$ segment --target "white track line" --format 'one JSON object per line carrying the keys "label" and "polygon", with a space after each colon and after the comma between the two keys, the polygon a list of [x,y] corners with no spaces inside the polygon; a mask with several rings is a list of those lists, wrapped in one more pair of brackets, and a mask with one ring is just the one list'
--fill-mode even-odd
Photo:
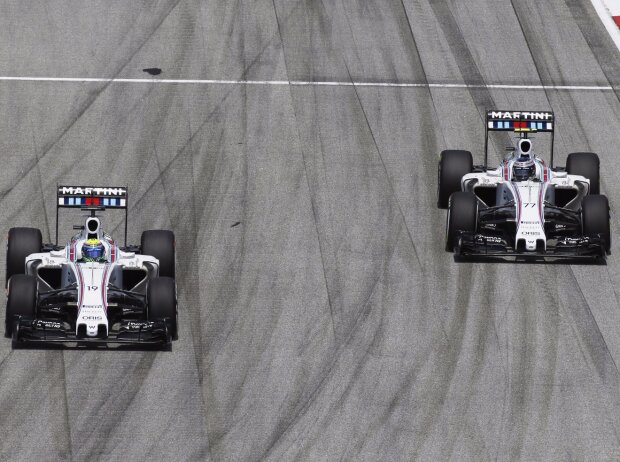
{"label": "white track line", "polygon": [[495,84],[481,85],[456,83],[452,84],[446,83],[400,83],[366,82],[328,81],[296,81],[274,80],[227,80],[205,79],[161,79],[139,78],[87,78],[53,77],[0,76],[0,81],[45,82],[91,83],[163,84],[245,85],[288,86],[318,86],[373,87],[420,88],[474,89],[538,90],[583,91],[614,91],[615,87],[609,86],[587,85],[529,85]]}
{"label": "white track line", "polygon": [[616,0],[591,0],[591,2],[617,48],[620,50],[620,31],[617,24],[614,22],[613,17],[614,14],[610,8],[616,9],[619,2]]}

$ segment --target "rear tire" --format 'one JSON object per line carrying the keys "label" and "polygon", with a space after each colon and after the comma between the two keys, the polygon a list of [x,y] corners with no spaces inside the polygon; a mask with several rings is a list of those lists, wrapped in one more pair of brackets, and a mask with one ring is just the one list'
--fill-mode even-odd
{"label": "rear tire", "polygon": [[12,336],[18,316],[22,316],[34,319],[36,312],[37,282],[35,276],[20,274],[13,275],[8,283],[8,292],[5,323],[5,337],[9,338]]}
{"label": "rear tire", "polygon": [[160,320],[165,320],[172,338],[172,340],[178,340],[178,334],[176,286],[174,279],[167,277],[160,277],[150,280],[147,289],[147,312],[149,321]]}
{"label": "rear tire", "polygon": [[610,253],[611,244],[610,221],[608,198],[604,195],[590,195],[583,198],[581,214],[582,214],[582,223],[584,236],[591,237],[600,234],[605,242],[605,250],[607,254]]}
{"label": "rear tire", "polygon": [[141,250],[142,254],[153,256],[159,260],[159,277],[166,277],[175,278],[175,237],[173,232],[168,230],[151,230],[142,232],[141,243]]}
{"label": "rear tire", "polygon": [[458,238],[459,231],[475,233],[477,227],[478,209],[478,199],[472,192],[459,192],[454,193],[450,196],[446,228],[446,251],[453,252]]}
{"label": "rear tire", "polygon": [[579,152],[569,154],[567,159],[566,168],[567,173],[569,174],[582,176],[590,180],[590,189],[589,194],[598,195],[600,192],[600,176],[599,172],[600,168],[600,161],[598,156],[596,153],[588,152]]}
{"label": "rear tire", "polygon": [[42,237],[40,229],[21,227],[18,227],[9,229],[7,247],[6,270],[6,284],[13,275],[25,274],[25,260],[28,255],[40,252],[42,247]]}
{"label": "rear tire", "polygon": [[461,150],[443,150],[440,155],[440,159],[438,167],[438,207],[444,209],[448,208],[450,198],[451,194],[456,192],[461,191],[461,180],[464,175],[472,172],[473,168],[473,160],[472,155],[469,151]]}

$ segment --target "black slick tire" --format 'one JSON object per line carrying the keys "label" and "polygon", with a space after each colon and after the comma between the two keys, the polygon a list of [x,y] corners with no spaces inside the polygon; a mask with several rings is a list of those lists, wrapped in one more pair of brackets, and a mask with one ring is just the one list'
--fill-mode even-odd
{"label": "black slick tire", "polygon": [[472,172],[473,168],[473,160],[472,155],[469,151],[461,150],[443,150],[440,155],[440,159],[438,167],[438,207],[444,209],[448,208],[449,203],[449,199],[452,193],[461,191],[461,180],[464,175]]}
{"label": "black slick tire", "polygon": [[35,276],[20,274],[16,274],[11,277],[8,283],[8,292],[5,323],[5,337],[10,338],[12,335],[15,327],[15,323],[20,315],[22,316],[33,319],[36,313],[37,283]]}
{"label": "black slick tire", "polygon": [[153,256],[159,260],[159,277],[166,277],[175,278],[175,237],[173,232],[168,230],[151,230],[142,232],[141,243],[141,254]]}
{"label": "black slick tire", "polygon": [[178,334],[177,308],[176,289],[176,285],[174,279],[167,277],[158,277],[149,281],[147,288],[147,305],[148,321],[165,320],[169,331],[173,340],[178,340]]}
{"label": "black slick tire", "polygon": [[583,198],[581,211],[583,231],[584,236],[591,237],[599,234],[605,242],[605,252],[610,254],[611,242],[609,206],[607,197],[604,195],[590,195]]}
{"label": "black slick tire", "polygon": [[41,231],[35,228],[18,227],[9,229],[8,235],[6,265],[6,284],[13,275],[25,274],[25,259],[29,254],[40,252],[42,247],[42,238]]}
{"label": "black slick tire", "polygon": [[592,195],[598,195],[600,192],[600,176],[599,172],[600,168],[600,161],[598,156],[596,153],[588,152],[577,152],[569,154],[567,158],[566,169],[567,173],[573,175],[580,175],[590,180],[590,189],[589,193]]}
{"label": "black slick tire", "polygon": [[458,236],[459,231],[462,231],[474,233],[476,231],[478,211],[478,199],[472,192],[463,192],[459,191],[454,193],[450,197],[447,217],[446,230],[446,251],[453,252]]}

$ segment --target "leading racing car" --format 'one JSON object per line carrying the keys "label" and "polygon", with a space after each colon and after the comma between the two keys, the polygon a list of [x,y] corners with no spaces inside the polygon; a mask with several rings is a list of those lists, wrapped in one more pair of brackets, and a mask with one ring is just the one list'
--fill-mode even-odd
{"label": "leading racing car", "polygon": [[[11,339],[14,348],[37,343],[105,346],[115,344],[170,347],[171,341],[177,339],[177,303],[175,277],[175,235],[169,230],[143,231],[140,246],[127,246],[127,188],[109,187],[58,186],[57,196],[56,244],[43,244],[40,230],[33,228],[11,228],[8,235],[6,267],[7,287],[8,291],[4,334]],[[78,231],[65,246],[58,246],[58,210],[62,208],[77,208],[88,213],[83,225],[74,226]],[[100,218],[96,214],[107,209],[120,209],[125,211],[125,247],[119,247],[112,237],[103,231]]]}
{"label": "leading racing car", "polygon": [[[487,111],[484,165],[474,167],[471,152],[463,150],[446,150],[441,153],[438,171],[438,207],[448,209],[446,228],[446,249],[458,256],[467,256],[583,258],[603,259],[610,253],[611,241],[609,207],[607,196],[600,194],[599,157],[591,152],[569,153],[565,167],[553,167],[554,113],[545,111]],[[488,138],[491,131],[514,131],[517,135],[515,146],[507,148],[510,152],[497,168],[488,168]],[[551,133],[551,156],[549,165],[534,153],[532,138],[528,135],[538,133]]]}

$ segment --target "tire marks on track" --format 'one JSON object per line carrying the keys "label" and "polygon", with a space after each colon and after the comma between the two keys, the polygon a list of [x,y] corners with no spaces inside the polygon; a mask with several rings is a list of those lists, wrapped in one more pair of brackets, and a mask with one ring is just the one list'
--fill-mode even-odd
{"label": "tire marks on track", "polygon": [[[49,153],[75,125],[78,121],[92,106],[98,98],[109,86],[111,82],[107,82],[94,92],[90,92],[88,97],[80,106],[80,107],[61,131],[54,139],[45,144],[41,151],[41,154],[36,156],[35,161],[30,164],[26,169],[24,176],[18,178],[16,182],[5,191],[0,192],[0,201],[4,199],[27,175],[30,171],[38,165],[40,161],[46,157]],[[133,59],[161,26],[174,9],[180,2],[180,0],[173,0],[168,9],[163,11],[162,15],[158,19],[154,26],[146,35],[145,39],[141,42],[139,46],[130,52],[128,57],[118,64],[112,72],[112,78],[118,77],[127,64]]]}

